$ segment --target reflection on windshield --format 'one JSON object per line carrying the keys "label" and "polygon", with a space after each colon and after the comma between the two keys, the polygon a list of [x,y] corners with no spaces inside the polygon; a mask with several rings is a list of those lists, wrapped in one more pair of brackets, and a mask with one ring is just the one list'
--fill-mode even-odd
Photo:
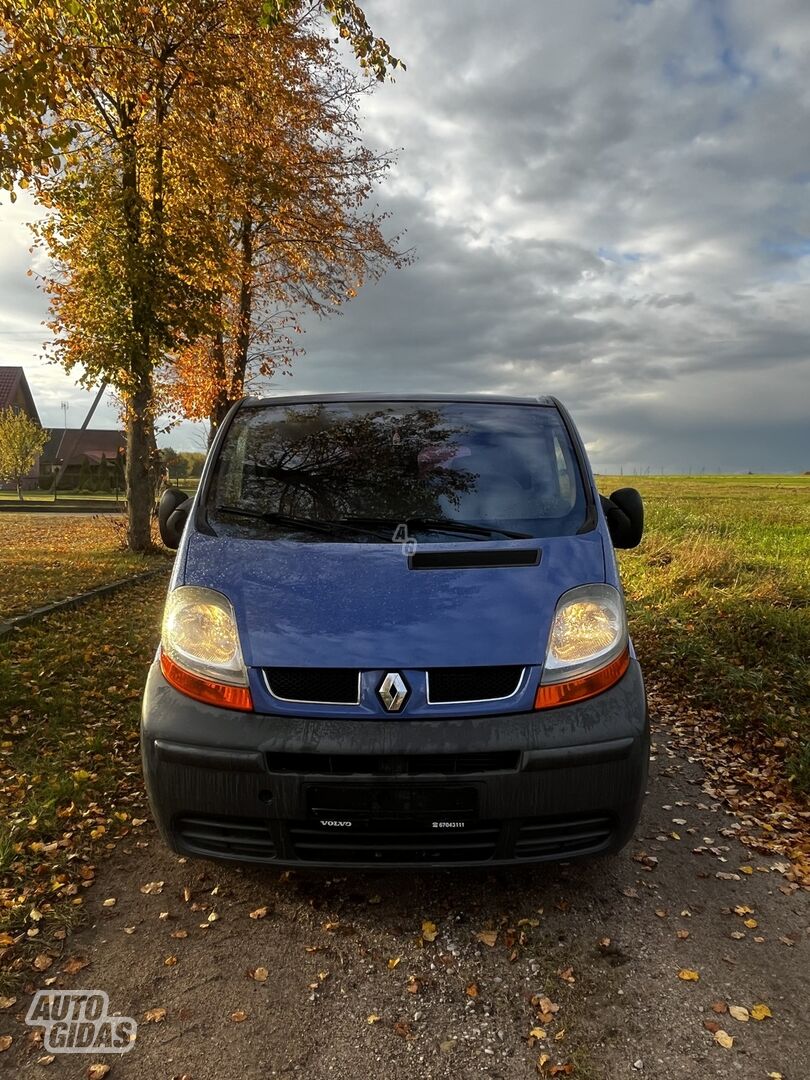
{"label": "reflection on windshield", "polygon": [[[567,436],[556,410],[541,407],[504,405],[497,403],[383,403],[362,401],[268,406],[244,409],[236,417],[221,450],[207,504],[209,516],[217,521],[216,506],[238,507],[255,514],[338,522],[362,518],[395,524],[417,518],[433,523],[448,520],[542,536],[575,532],[585,514],[582,487]],[[261,532],[261,524],[229,517],[228,527]]]}

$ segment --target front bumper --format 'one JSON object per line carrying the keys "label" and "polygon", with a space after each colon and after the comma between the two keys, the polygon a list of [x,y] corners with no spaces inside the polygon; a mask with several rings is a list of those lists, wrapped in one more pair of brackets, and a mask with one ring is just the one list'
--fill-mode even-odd
{"label": "front bumper", "polygon": [[426,720],[364,720],[309,718],[232,712],[197,702],[170,687],[155,664],[150,671],[143,702],[142,753],[146,784],[155,819],[167,844],[182,854],[247,862],[318,867],[440,866],[497,865],[565,859],[617,851],[629,840],[638,819],[647,777],[649,733],[645,693],[639,665],[634,659],[618,684],[591,700],[539,712]]}

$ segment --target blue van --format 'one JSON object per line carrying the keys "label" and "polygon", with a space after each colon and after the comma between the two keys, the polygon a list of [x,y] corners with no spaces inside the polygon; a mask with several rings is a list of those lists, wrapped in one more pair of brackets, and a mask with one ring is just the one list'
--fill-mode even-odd
{"label": "blue van", "polygon": [[363,394],[246,399],[234,406],[216,435],[194,500],[171,488],[162,498],[159,517],[164,542],[178,550],[164,615],[160,648],[149,675],[143,703],[142,752],[148,794],[161,835],[176,853],[246,862],[319,867],[448,866],[516,864],[616,852],[630,839],[638,817],[648,774],[649,732],[644,684],[628,633],[614,547],[632,547],[642,538],[643,510],[639,494],[629,487],[600,498],[579,436],[565,408],[554,398],[371,395]]}

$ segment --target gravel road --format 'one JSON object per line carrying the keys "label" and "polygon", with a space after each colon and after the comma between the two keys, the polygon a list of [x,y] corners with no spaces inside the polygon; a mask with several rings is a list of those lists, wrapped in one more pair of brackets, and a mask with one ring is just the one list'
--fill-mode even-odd
{"label": "gravel road", "polygon": [[30,1000],[26,994],[0,1015],[0,1031],[14,1035],[13,1046],[0,1057],[0,1071],[17,1076],[86,1077],[91,1064],[110,1064],[110,1080],[262,1078],[518,1078],[571,1075],[579,1080],[619,1080],[626,1077],[806,1080],[810,1077],[808,927],[810,893],[789,882],[778,859],[747,850],[735,838],[740,822],[706,792],[700,767],[657,730],[646,807],[634,842],[618,857],[560,866],[477,872],[284,873],[178,860],[145,825],[102,866],[86,899],[91,921],[68,940],[64,957],[50,972],[56,987],[104,989],[113,1012],[134,1017],[139,1023],[137,1041],[125,1056],[48,1055],[21,1021]]}

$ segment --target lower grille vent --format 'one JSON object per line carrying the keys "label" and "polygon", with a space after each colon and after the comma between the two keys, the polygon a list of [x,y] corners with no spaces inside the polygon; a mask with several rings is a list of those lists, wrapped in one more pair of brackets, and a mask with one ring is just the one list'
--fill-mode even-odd
{"label": "lower grille vent", "polygon": [[175,831],[185,846],[201,854],[238,857],[245,860],[265,861],[275,857],[276,851],[266,820],[258,818],[221,818],[201,816],[186,816],[175,820]]}
{"label": "lower grille vent", "polygon": [[543,857],[554,858],[597,851],[607,845],[612,836],[613,826],[611,818],[605,814],[572,818],[525,820],[520,828],[515,848],[515,858],[537,859]]}

